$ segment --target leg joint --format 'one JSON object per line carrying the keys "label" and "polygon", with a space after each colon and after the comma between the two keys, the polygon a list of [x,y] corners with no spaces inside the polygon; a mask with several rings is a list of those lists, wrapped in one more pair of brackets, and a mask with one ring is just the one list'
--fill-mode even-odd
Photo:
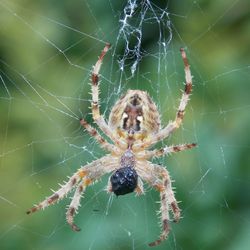
{"label": "leg joint", "polygon": [[91,78],[92,80],[92,85],[97,86],[98,85],[99,77],[97,74],[93,73],[92,74]]}

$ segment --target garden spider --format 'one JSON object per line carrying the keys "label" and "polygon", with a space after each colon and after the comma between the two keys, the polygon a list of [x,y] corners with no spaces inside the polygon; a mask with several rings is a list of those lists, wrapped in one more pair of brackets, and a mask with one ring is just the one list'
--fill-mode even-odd
{"label": "garden spider", "polygon": [[130,90],[118,100],[112,109],[107,123],[100,113],[99,106],[98,85],[100,68],[104,57],[111,45],[107,43],[93,69],[91,78],[92,82],[92,113],[94,121],[103,132],[108,137],[112,140],[113,144],[108,142],[90,125],[82,118],[79,123],[97,140],[103,149],[109,151],[109,154],[82,167],[75,172],[64,185],[50,196],[27,211],[27,214],[33,213],[50,205],[62,199],[74,188],[76,188],[75,192],[66,214],[66,219],[68,223],[74,231],[81,231],[74,223],[73,218],[79,206],[82,193],[85,191],[86,187],[93,183],[107,173],[112,173],[108,183],[107,192],[113,192],[117,195],[123,195],[135,191],[137,195],[144,194],[143,181],[144,181],[159,191],[161,204],[160,209],[162,229],[160,237],[148,245],[153,246],[159,245],[167,236],[170,230],[169,221],[170,221],[169,212],[171,208],[174,218],[174,222],[178,222],[180,218],[180,211],[171,186],[171,180],[168,171],[164,167],[147,161],[153,157],[158,157],[172,153],[181,151],[195,147],[195,143],[172,146],[166,146],[160,149],[148,150],[148,148],[167,137],[181,125],[184,116],[184,112],[192,89],[192,79],[189,64],[184,49],[180,50],[184,64],[185,74],[185,89],[182,95],[177,113],[174,121],[170,121],[166,127],[161,128],[160,119],[160,115],[155,104],[146,92],[139,90]]}

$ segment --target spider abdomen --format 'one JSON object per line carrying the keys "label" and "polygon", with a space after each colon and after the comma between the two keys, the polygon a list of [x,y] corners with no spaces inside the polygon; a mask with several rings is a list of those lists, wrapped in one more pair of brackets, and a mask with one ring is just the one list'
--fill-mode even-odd
{"label": "spider abdomen", "polygon": [[123,167],[115,171],[113,175],[112,175],[110,179],[112,187],[112,190],[117,196],[122,195],[124,195],[133,192],[137,186],[138,175],[137,174],[134,168],[129,166],[127,167]]}

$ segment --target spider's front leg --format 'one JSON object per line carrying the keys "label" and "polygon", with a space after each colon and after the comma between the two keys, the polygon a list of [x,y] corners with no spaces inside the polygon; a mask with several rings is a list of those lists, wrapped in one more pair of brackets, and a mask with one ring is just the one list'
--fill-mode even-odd
{"label": "spider's front leg", "polygon": [[182,48],[180,50],[184,65],[185,77],[185,88],[181,98],[177,113],[174,121],[169,123],[166,127],[160,130],[152,139],[151,145],[152,144],[159,142],[158,141],[168,137],[173,131],[179,128],[183,120],[186,107],[187,106],[192,89],[192,77],[190,69],[190,67],[186,54],[185,50]]}
{"label": "spider's front leg", "polygon": [[160,200],[161,204],[160,209],[161,218],[162,230],[161,234],[159,238],[153,242],[148,245],[151,246],[156,246],[166,239],[170,231],[169,220],[170,222],[169,213],[169,209],[171,209],[174,215],[174,222],[178,222],[180,218],[180,210],[172,189],[171,180],[168,171],[164,168],[158,165],[150,163],[145,161],[141,161],[137,166],[136,170],[139,176],[150,185],[160,192]]}
{"label": "spider's front leg", "polygon": [[175,119],[174,121],[170,121],[168,125],[165,127],[161,129],[156,133],[152,135],[152,137],[145,141],[137,143],[135,143],[133,149],[137,151],[141,151],[166,138],[170,136],[175,130],[179,128],[183,120],[185,112],[186,107],[188,103],[189,99],[192,89],[192,78],[190,68],[186,55],[185,51],[182,47],[180,50],[184,65],[185,77],[185,87],[179,105],[176,115]]}
{"label": "spider's front leg", "polygon": [[99,103],[99,85],[98,87],[99,81],[99,73],[104,56],[105,56],[109,49],[111,45],[107,43],[93,68],[91,79],[92,85],[91,89],[92,95],[92,105],[91,103],[92,111],[92,115],[94,120],[101,130],[117,145],[121,148],[122,148],[126,147],[126,143],[123,142],[118,140],[117,139],[114,134],[112,129],[109,127],[104,118],[101,114],[100,112]]}
{"label": "spider's front leg", "polygon": [[102,130],[106,130],[107,126],[107,125],[103,118],[100,114],[99,103],[99,89],[98,85],[99,81],[99,73],[103,59],[110,47],[110,44],[106,44],[106,45],[104,48],[95,65],[94,65],[91,77],[92,85],[92,112],[93,118],[98,125]]}

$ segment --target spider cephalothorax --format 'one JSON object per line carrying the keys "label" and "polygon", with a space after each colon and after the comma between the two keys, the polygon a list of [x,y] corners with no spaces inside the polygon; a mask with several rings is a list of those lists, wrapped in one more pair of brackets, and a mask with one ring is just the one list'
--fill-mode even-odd
{"label": "spider cephalothorax", "polygon": [[74,187],[76,190],[73,197],[66,214],[67,221],[74,231],[81,231],[74,223],[74,216],[79,206],[81,197],[86,188],[104,175],[112,172],[108,185],[107,191],[120,195],[128,194],[134,191],[139,195],[144,193],[143,185],[143,181],[154,188],[159,191],[161,204],[160,209],[162,229],[160,237],[148,245],[155,246],[165,240],[170,230],[169,224],[170,220],[169,213],[170,208],[174,216],[173,221],[177,223],[180,218],[180,211],[172,189],[170,176],[165,167],[149,162],[150,158],[155,157],[159,157],[168,154],[192,148],[197,145],[195,143],[175,145],[153,150],[147,149],[156,143],[166,138],[180,126],[184,117],[184,113],[192,88],[192,79],[187,58],[184,49],[180,49],[185,68],[185,88],[174,121],[169,122],[167,126],[160,128],[160,116],[155,104],[146,92],[139,90],[130,90],[117,101],[111,111],[108,124],[100,113],[99,106],[99,91],[98,87],[99,73],[102,61],[110,46],[107,43],[92,71],[92,113],[94,121],[107,137],[109,137],[113,144],[108,142],[91,126],[82,118],[79,123],[100,143],[101,147],[111,153],[82,167],[76,171],[64,185],[53,194],[37,205],[28,210],[27,214],[33,213],[50,205],[64,198]]}

